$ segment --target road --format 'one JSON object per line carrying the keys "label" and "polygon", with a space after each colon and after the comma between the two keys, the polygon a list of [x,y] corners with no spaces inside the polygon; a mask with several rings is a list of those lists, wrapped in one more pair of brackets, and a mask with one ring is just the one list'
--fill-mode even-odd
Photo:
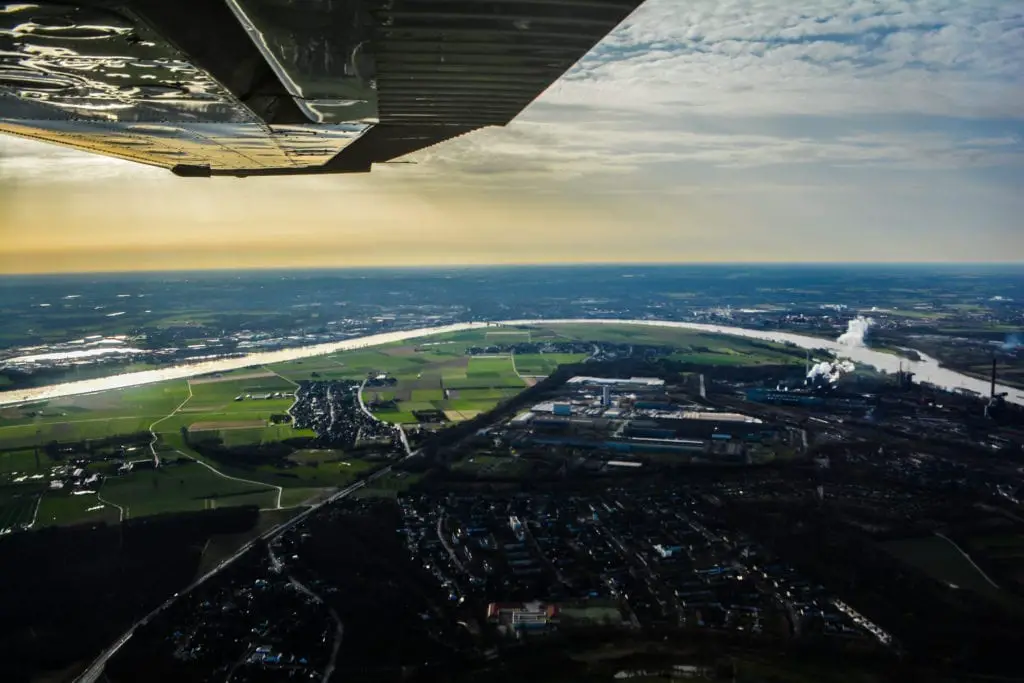
{"label": "road", "polygon": [[148,427],[151,434],[151,441],[149,445],[153,458],[155,468],[159,468],[160,464],[160,458],[156,448],[159,438],[155,429],[156,425],[168,419],[178,413],[184,406],[187,402],[193,398],[193,394],[190,381],[186,381],[188,392],[188,396],[169,414],[155,421]]}
{"label": "road", "polygon": [[276,503],[274,508],[259,508],[263,511],[281,509],[281,503],[283,491],[283,487],[273,484],[231,476],[221,472],[203,460],[176,449],[175,452],[182,456],[186,457],[203,466],[215,474],[225,479],[259,486],[272,488],[276,490]]}
{"label": "road", "polygon": [[[336,626],[335,636],[333,640],[330,658],[321,678],[321,683],[327,683],[336,665],[336,660],[344,635],[344,625],[336,611],[326,603],[319,595],[302,583],[290,573],[287,572],[287,566],[282,563],[274,551],[272,543],[268,542],[267,547],[268,554],[271,561],[273,570],[278,573],[284,573],[291,584],[298,590],[313,599],[316,603],[326,606],[332,619]],[[231,673],[225,682],[230,683]]]}
{"label": "road", "polygon": [[465,573],[469,573],[458,557],[457,554],[451,545],[444,530],[444,523],[446,516],[442,513],[438,518],[436,529],[437,536],[442,545],[447,552],[452,563],[461,571]]}
{"label": "road", "polygon": [[[368,381],[364,379],[357,393],[358,403],[362,412],[371,419],[378,422],[385,422],[371,412],[364,403],[363,392]],[[413,453],[404,430],[400,424],[393,424],[392,427],[396,430],[403,447],[406,453],[406,457],[410,457]]]}
{"label": "road", "polygon": [[[76,683],[94,683],[100,679],[108,660],[116,654],[130,639],[138,628],[147,624],[175,602],[179,597],[187,595],[236,561],[261,540],[269,542],[276,537],[300,523],[323,507],[348,496],[377,479],[390,473],[395,465],[388,465],[341,490],[322,502],[314,505],[291,519],[272,528],[243,545],[239,550],[175,595],[169,598],[134,624],[110,646],[100,654],[80,676],[75,679]],[[412,452],[401,461],[414,457],[419,452]]]}
{"label": "road", "polygon": [[376,421],[380,421],[366,406],[363,398],[363,394],[368,380],[364,379],[359,388],[357,395],[359,406],[362,412],[368,417]]}
{"label": "road", "polygon": [[[175,452],[200,464],[222,478],[260,486],[267,486],[276,489],[276,507],[268,509],[280,509],[283,490],[281,486],[226,475],[201,459],[177,449]],[[150,447],[154,462],[154,467],[159,468],[160,464],[160,458],[156,447],[160,437],[155,430],[156,425],[176,415],[193,397],[191,382],[187,380],[188,397],[170,413],[152,423],[149,428],[151,435]],[[117,504],[107,501],[103,501],[119,508],[122,522],[125,518],[125,511]]]}
{"label": "road", "polygon": [[972,566],[984,579],[988,583],[994,588],[999,589],[999,585],[994,582],[974,561],[967,552],[966,552],[957,544],[951,539],[945,535],[935,530],[934,535],[944,540],[954,547]]}

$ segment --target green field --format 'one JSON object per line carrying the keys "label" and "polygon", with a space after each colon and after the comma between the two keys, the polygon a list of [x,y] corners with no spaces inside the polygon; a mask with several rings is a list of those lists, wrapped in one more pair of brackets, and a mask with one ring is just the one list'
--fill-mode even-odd
{"label": "green field", "polygon": [[[487,330],[452,334],[410,343],[391,345],[372,352],[362,351],[338,354],[333,357],[336,366],[332,374],[342,373],[348,368],[350,379],[362,379],[369,373],[385,372],[398,381],[394,385],[368,388],[363,392],[366,403],[397,401],[396,407],[375,409],[375,414],[379,419],[393,423],[412,424],[418,423],[413,411],[445,411],[450,420],[458,421],[467,417],[460,412],[469,411],[471,415],[491,410],[501,401],[521,391],[526,384],[517,374],[509,356],[483,357],[468,356],[465,352],[468,347],[497,342],[485,337]],[[526,334],[517,332],[513,341],[526,341]]]}
{"label": "green field", "polygon": [[586,341],[600,341],[633,344],[667,345],[677,347],[678,351],[670,356],[673,360],[705,364],[751,365],[764,364],[804,364],[806,356],[805,351],[779,344],[724,335],[710,334],[675,328],[633,325],[603,325],[567,324],[550,326],[551,330],[564,338]]}
{"label": "green field", "polygon": [[[117,509],[110,505],[100,508],[94,495],[75,496],[45,489],[53,463],[40,447],[53,442],[68,444],[137,435],[123,444],[138,449],[129,457],[146,460],[149,429],[158,433],[157,447],[168,464],[178,459],[177,451],[200,458],[186,443],[183,429],[190,439],[219,438],[226,447],[264,446],[314,434],[285,424],[271,424],[271,417],[289,411],[297,381],[315,379],[363,379],[383,372],[397,381],[391,386],[371,387],[363,395],[368,402],[397,400],[396,407],[376,412],[379,418],[396,423],[416,423],[413,411],[443,411],[452,422],[471,418],[522,391],[527,384],[520,375],[544,376],[562,364],[581,361],[586,354],[467,355],[467,348],[534,341],[567,339],[677,345],[676,359],[691,362],[741,364],[803,362],[803,353],[782,346],[668,328],[604,325],[562,325],[541,329],[485,328],[200,377],[64,398],[0,410],[0,529],[27,522],[40,499],[38,525],[117,519]],[[237,481],[220,476],[198,463],[172,464],[159,470],[139,469],[123,476],[109,476],[100,492],[105,499],[129,508],[132,517],[182,510],[202,510],[214,506],[254,504],[270,508],[276,503],[278,486],[286,490],[285,504],[296,504],[321,492],[347,484],[378,465],[342,454],[296,451],[283,466],[238,461],[209,463],[225,475],[250,481]],[[458,463],[453,467],[501,477],[530,463],[504,458],[489,460],[483,455],[478,461]],[[113,475],[116,442],[97,452],[87,469]],[[409,485],[407,480],[395,480],[394,487]],[[382,481],[373,488],[391,491]]]}
{"label": "green field", "polygon": [[587,354],[569,354],[553,353],[551,354],[516,354],[514,360],[516,369],[520,375],[549,375],[560,365],[580,362],[587,357]]}
{"label": "green field", "polygon": [[59,491],[49,492],[44,493],[40,503],[35,528],[50,526],[60,526],[84,523],[115,523],[119,521],[120,515],[116,507],[101,503],[95,493],[82,495],[74,495]]}
{"label": "green field", "polygon": [[529,342],[532,340],[530,330],[502,329],[497,330],[488,330],[484,332],[484,342],[488,344],[512,344]]}
{"label": "green field", "polygon": [[253,410],[254,405],[273,403],[283,405],[285,410],[292,403],[291,398],[234,400],[239,396],[284,393],[293,393],[296,385],[280,377],[272,376],[253,379],[199,383],[194,382],[190,383],[192,395],[184,409],[198,412],[207,411],[232,412]]}
{"label": "green field", "polygon": [[0,486],[0,532],[31,523],[37,504],[38,499],[45,489],[45,485],[37,481],[30,484]]}
{"label": "green field", "polygon": [[271,508],[276,505],[277,493],[273,488],[224,478],[196,462],[166,464],[159,469],[138,469],[129,474],[106,479],[101,490],[101,497],[126,509],[126,517],[132,518],[178,511],[194,511],[218,507],[257,505],[262,508]]}
{"label": "green field", "polygon": [[397,376],[414,376],[433,360],[432,356],[441,355],[436,353],[418,354],[410,349],[407,353],[402,345],[392,345],[368,350],[364,349],[305,359],[269,366],[277,373],[294,381],[316,379],[364,379],[369,374],[385,373]]}
{"label": "green field", "polygon": [[358,498],[394,498],[411,488],[422,478],[422,474],[399,471],[393,471],[388,474],[377,479],[369,485],[356,491],[354,495]]}
{"label": "green field", "polygon": [[41,445],[51,441],[72,442],[147,431],[151,424],[169,414],[188,397],[188,385],[183,379],[168,382],[64,398],[38,403],[0,409],[0,445],[5,448]]}
{"label": "green field", "polygon": [[978,569],[973,566],[969,560],[962,555],[952,543],[938,536],[927,536],[886,542],[881,544],[885,550],[904,562],[917,567],[938,580],[955,587],[973,591],[986,597],[998,599],[1002,598],[1000,590],[988,582]]}
{"label": "green field", "polygon": [[24,450],[0,451],[0,482],[5,481],[7,476],[12,476],[16,473],[20,475],[29,475],[48,472],[52,465],[52,461],[41,448],[37,454],[35,449],[22,449]]}
{"label": "green field", "polygon": [[314,502],[333,492],[334,488],[303,487],[305,488],[293,488],[285,489],[282,493],[281,502],[282,508],[287,508],[299,506],[310,502]]}
{"label": "green field", "polygon": [[354,458],[343,457],[344,451],[327,451],[329,456],[310,456],[311,453],[325,453],[325,451],[300,450],[287,457],[294,465],[285,468],[263,463],[254,463],[250,466],[244,466],[236,462],[224,462],[209,460],[187,446],[179,433],[161,435],[162,442],[166,448],[182,453],[207,463],[226,475],[255,482],[255,486],[262,484],[287,488],[305,488],[342,487],[352,482],[358,477],[376,468],[378,464]]}

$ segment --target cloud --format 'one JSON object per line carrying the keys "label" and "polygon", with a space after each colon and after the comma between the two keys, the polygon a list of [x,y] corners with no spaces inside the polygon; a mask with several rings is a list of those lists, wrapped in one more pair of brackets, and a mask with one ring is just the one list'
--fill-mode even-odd
{"label": "cloud", "polygon": [[643,168],[693,165],[732,168],[790,165],[952,171],[1023,165],[1024,150],[1024,4],[995,0],[965,3],[958,0],[867,2],[860,0],[817,0],[778,2],[774,0],[649,0],[508,128],[482,131],[420,154],[425,168],[465,174],[471,183],[490,184],[506,179],[541,175],[562,180],[632,172]]}
{"label": "cloud", "polygon": [[38,142],[0,133],[0,182],[21,184],[59,181],[102,182],[131,176],[134,181],[166,179],[166,170],[126,161],[82,152],[70,147],[54,144]]}
{"label": "cloud", "polygon": [[[1024,13],[1019,3],[1002,0],[941,0],[870,2],[859,0],[697,0],[690,2],[654,0],[645,4],[573,71],[553,94],[552,101],[655,110],[681,105],[725,115],[893,113],[1021,118],[1024,114],[1024,73]],[[616,98],[602,101],[605,84],[621,86]]]}
{"label": "cloud", "polygon": [[[642,228],[653,254],[699,253],[703,259],[722,249],[723,258],[791,258],[828,228],[831,258],[1024,258],[1018,215],[1024,212],[1024,4],[1018,0],[649,0],[506,128],[486,128],[410,156],[415,165],[378,166],[370,176],[276,179],[246,187],[292,193],[313,208],[317,197],[382,197],[380,201],[409,202],[431,196],[468,197],[497,206],[524,205],[539,198],[536,220],[544,223],[556,205],[565,211],[567,224],[594,225],[594,216],[569,218],[578,209],[601,206],[603,216],[612,197],[624,206],[599,239],[571,241],[578,248],[600,249],[630,219],[651,223]],[[126,187],[171,183],[183,199],[225,192],[232,180],[191,181],[169,178],[164,171],[0,136],[0,187],[67,180],[85,185],[116,176]],[[240,199],[229,210],[242,215],[255,202]],[[607,246],[609,260],[622,257],[624,245]],[[629,225],[623,233],[635,240],[642,229]],[[497,220],[481,208],[479,222]]]}
{"label": "cloud", "polygon": [[[418,164],[381,172],[380,183],[412,180],[434,186],[455,175],[460,183],[489,186],[516,183],[543,191],[553,179],[567,184],[586,178],[614,178],[656,168],[669,175],[686,166],[743,169],[780,165],[946,171],[1022,166],[1024,147],[1024,4],[1002,0],[884,0],[649,0],[508,127],[482,130],[414,155]],[[163,171],[89,158],[59,148],[0,138],[0,177],[25,179],[59,177],[88,179],[131,172],[134,177],[162,177]]]}

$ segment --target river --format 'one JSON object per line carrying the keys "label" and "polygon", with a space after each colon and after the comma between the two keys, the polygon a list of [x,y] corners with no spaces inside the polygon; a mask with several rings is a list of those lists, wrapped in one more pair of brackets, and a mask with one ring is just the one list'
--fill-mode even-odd
{"label": "river", "polygon": [[[157,369],[5,392],[0,392],[0,406],[85,394],[207,374],[289,361],[320,355],[380,345],[422,337],[488,327],[488,323],[473,322],[376,334],[342,341],[273,351],[252,353],[245,356],[218,359]],[[916,374],[916,379],[950,390],[965,389],[988,395],[990,383],[941,367],[934,358],[921,354],[921,361],[912,361],[865,347],[852,347],[828,340],[791,333],[749,329],[710,324],[671,321],[594,319],[503,320],[489,325],[592,324],[596,325],[625,324],[672,328],[722,334],[772,342],[789,343],[808,350],[822,349],[834,352],[838,356],[894,374],[900,365]],[[1024,405],[1024,391],[998,384],[997,391],[1007,393],[1007,402]]]}

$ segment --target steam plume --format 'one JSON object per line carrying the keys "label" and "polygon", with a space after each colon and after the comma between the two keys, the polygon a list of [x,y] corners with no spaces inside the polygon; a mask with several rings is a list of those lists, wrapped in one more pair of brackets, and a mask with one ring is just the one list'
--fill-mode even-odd
{"label": "steam plume", "polygon": [[857,317],[848,321],[848,330],[837,338],[838,343],[848,346],[857,347],[864,346],[866,337],[870,328],[874,323],[874,319],[859,315]]}
{"label": "steam plume", "polygon": [[818,363],[811,367],[807,374],[807,380],[813,383],[819,379],[834,383],[845,373],[852,372],[855,368],[854,364],[847,360],[834,362],[824,361]]}

